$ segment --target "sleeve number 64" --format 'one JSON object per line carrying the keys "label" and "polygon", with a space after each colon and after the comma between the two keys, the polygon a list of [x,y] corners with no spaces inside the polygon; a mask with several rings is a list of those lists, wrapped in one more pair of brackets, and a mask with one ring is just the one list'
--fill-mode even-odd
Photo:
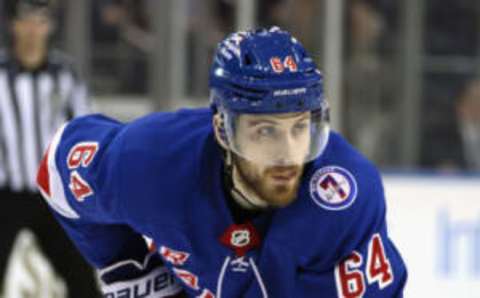
{"label": "sleeve number 64", "polygon": [[82,142],[75,145],[70,151],[67,158],[67,164],[69,169],[74,171],[71,172],[70,179],[69,187],[71,191],[74,196],[79,202],[83,202],[85,198],[93,194],[93,191],[89,184],[84,180],[76,170],[80,167],[86,168],[90,165],[98,150],[99,146],[97,142]]}
{"label": "sleeve number 64", "polygon": [[[362,255],[355,250],[349,257],[338,264],[335,268],[335,274],[338,296],[340,298],[361,298],[365,293],[366,287],[364,274],[359,269],[363,262]],[[378,282],[379,289],[383,289],[392,283],[394,279],[391,263],[386,256],[384,246],[380,235],[378,234],[374,234],[368,246],[368,253],[365,271],[366,271],[367,282],[371,284]]]}

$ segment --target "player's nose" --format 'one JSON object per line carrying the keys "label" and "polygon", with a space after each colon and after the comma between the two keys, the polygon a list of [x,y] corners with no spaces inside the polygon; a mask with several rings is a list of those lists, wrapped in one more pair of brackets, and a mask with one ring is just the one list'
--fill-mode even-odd
{"label": "player's nose", "polygon": [[287,134],[280,139],[278,145],[277,143],[275,158],[275,165],[285,166],[295,164],[297,163],[296,150],[296,145],[295,141],[292,137]]}

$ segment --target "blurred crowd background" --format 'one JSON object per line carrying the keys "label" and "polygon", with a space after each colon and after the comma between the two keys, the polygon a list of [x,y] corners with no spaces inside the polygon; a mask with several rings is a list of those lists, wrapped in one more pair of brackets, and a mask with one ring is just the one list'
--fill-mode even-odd
{"label": "blurred crowd background", "polygon": [[[56,2],[57,27],[51,43],[73,56],[89,86],[90,94],[97,110],[110,112],[127,120],[150,111],[167,110],[186,105],[200,105],[208,103],[207,72],[216,43],[228,33],[240,29],[277,25],[290,31],[302,41],[326,75],[328,94],[332,106],[334,127],[344,133],[353,144],[385,170],[432,170],[441,172],[480,171],[480,81],[478,75],[480,68],[480,2],[475,0],[266,0],[259,1],[210,0],[64,0]],[[3,15],[0,33],[2,46],[8,46],[7,27]]]}

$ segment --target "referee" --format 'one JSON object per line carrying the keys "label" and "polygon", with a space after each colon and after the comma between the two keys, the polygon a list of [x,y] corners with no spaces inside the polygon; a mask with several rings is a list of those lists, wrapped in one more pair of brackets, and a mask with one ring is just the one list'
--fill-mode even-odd
{"label": "referee", "polygon": [[97,297],[93,274],[65,237],[63,232],[47,209],[46,205],[37,193],[35,185],[36,170],[43,152],[57,127],[68,119],[88,112],[87,92],[85,84],[74,71],[70,62],[65,56],[49,47],[49,40],[55,26],[53,19],[53,8],[48,0],[3,0],[7,17],[9,36],[8,47],[0,51],[0,291],[12,245],[19,230],[26,227],[33,232],[38,240],[41,249],[58,274],[67,283],[68,297]]}

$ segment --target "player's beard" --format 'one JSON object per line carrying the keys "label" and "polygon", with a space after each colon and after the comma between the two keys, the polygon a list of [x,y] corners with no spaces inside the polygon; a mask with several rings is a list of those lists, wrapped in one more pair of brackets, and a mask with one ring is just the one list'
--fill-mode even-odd
{"label": "player's beard", "polygon": [[237,169],[240,177],[244,185],[249,188],[249,190],[256,194],[258,198],[268,203],[269,206],[276,207],[283,207],[288,205],[296,199],[300,182],[300,178],[303,171],[303,165],[289,166],[274,166],[270,167],[264,166],[260,166],[234,154],[232,158],[233,160],[233,164]]}

